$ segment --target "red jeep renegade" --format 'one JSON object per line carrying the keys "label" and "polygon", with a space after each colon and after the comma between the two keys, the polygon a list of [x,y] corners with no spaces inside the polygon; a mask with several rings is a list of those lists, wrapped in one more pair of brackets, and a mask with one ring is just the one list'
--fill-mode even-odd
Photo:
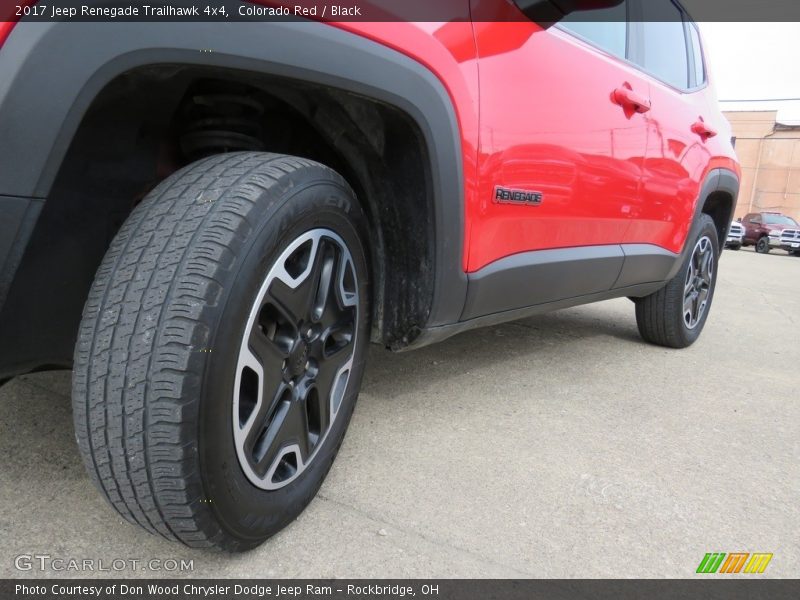
{"label": "red jeep renegade", "polygon": [[468,329],[618,296],[633,298],[639,330],[648,342],[681,349],[696,341],[710,313],[720,253],[733,213],[740,178],[728,126],[717,106],[697,28],[675,1],[661,0],[450,0],[473,18],[442,23],[378,22],[102,23],[45,21],[2,24],[0,62],[0,379],[52,366],[72,368],[76,437],[91,478],[122,516],[156,534],[194,546],[244,550],[255,546],[293,520],[312,499],[334,460],[356,403],[370,341],[399,352],[431,344]]}

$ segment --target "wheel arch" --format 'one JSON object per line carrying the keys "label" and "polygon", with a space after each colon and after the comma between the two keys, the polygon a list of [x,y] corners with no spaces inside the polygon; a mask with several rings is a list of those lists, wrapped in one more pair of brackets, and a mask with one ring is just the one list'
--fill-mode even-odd
{"label": "wheel arch", "polygon": [[[31,325],[25,297],[43,285],[33,272],[42,265],[35,242],[54,227],[87,227],[73,221],[81,217],[57,211],[47,219],[54,192],[87,114],[103,91],[124,74],[158,65],[178,65],[254,74],[335,91],[365,105],[379,106],[403,118],[406,129],[395,123],[395,135],[418,136],[417,159],[422,168],[415,183],[402,188],[407,196],[391,195],[392,181],[383,181],[358,152],[358,144],[336,150],[350,171],[345,174],[364,202],[373,222],[377,291],[375,340],[395,348],[405,347],[427,326],[457,320],[467,290],[462,267],[464,215],[461,139],[454,108],[444,85],[423,65],[378,43],[324,24],[271,23],[271,36],[264,36],[262,24],[237,23],[237,35],[220,36],[217,25],[206,23],[182,24],[176,34],[176,24],[120,24],[112,29],[90,23],[21,23],[14,29],[0,56],[0,115],[16,115],[13,121],[4,118],[3,135],[10,143],[0,145],[0,163],[9,166],[0,173],[0,193],[32,199],[45,206],[20,259],[7,301],[0,309],[0,331],[17,321]],[[43,364],[60,364],[60,357],[69,357],[77,325],[76,307],[82,306],[89,282],[75,286],[69,308],[74,316],[57,330],[50,330],[49,356],[40,356],[32,346],[22,364],[11,370],[2,366],[23,355],[0,356],[0,373],[27,370]],[[55,51],[63,56],[59,63],[76,65],[75,69],[58,71],[51,59]],[[77,251],[71,260],[98,263],[101,255],[87,258]],[[77,265],[64,262],[61,270],[66,274]],[[23,336],[12,326],[11,336],[7,340]],[[333,139],[344,132],[331,130],[326,133]],[[77,41],[95,39],[91,47]],[[403,243],[403,238],[415,240],[417,245]],[[61,102],[50,101],[55,93]]]}
{"label": "wheel arch", "polygon": [[731,221],[735,208],[739,187],[739,178],[733,171],[723,168],[718,168],[713,170],[707,175],[702,184],[695,207],[694,217],[682,250],[664,281],[668,281],[676,275],[688,257],[693,248],[691,242],[694,238],[700,224],[701,216],[705,214],[709,215],[715,223],[718,239],[720,255],[724,247]]}
{"label": "wheel arch", "polygon": [[739,179],[735,173],[727,169],[718,169],[708,178],[701,194],[701,200],[698,204],[701,213],[707,214],[713,219],[717,232],[720,249],[724,247],[728,234],[735,209],[739,188]]}

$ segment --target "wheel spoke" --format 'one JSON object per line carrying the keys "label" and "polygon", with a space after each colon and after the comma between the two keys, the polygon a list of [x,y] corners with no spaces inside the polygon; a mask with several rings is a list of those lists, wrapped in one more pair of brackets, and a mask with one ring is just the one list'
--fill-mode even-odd
{"label": "wheel spoke", "polygon": [[261,361],[265,361],[274,358],[282,361],[286,358],[298,334],[297,322],[291,311],[287,310],[282,302],[267,302],[259,310],[256,321],[250,332],[248,341],[251,347]]}
{"label": "wheel spoke", "polygon": [[694,293],[692,292],[685,301],[683,310],[684,314],[684,319],[687,325],[691,327],[693,316],[693,311]]}
{"label": "wheel spoke", "polygon": [[693,282],[692,285],[688,286],[687,290],[684,296],[684,300],[683,304],[684,310],[684,316],[687,326],[692,327],[694,311],[694,300],[696,293]]}
{"label": "wheel spoke", "polygon": [[277,406],[273,417],[266,427],[261,430],[255,439],[253,449],[256,471],[263,476],[267,474],[284,449],[295,445],[299,448],[301,464],[308,458],[308,439],[306,415],[303,402],[294,399],[288,400],[284,399]]}
{"label": "wheel spoke", "polygon": [[291,391],[285,383],[281,382],[269,387],[265,386],[263,399],[261,404],[257,409],[256,414],[251,417],[246,424],[243,424],[244,430],[242,435],[243,443],[245,450],[252,455],[254,451],[254,447],[263,431],[267,427],[279,416],[280,410],[280,405],[291,400]]}
{"label": "wheel spoke", "polygon": [[702,315],[706,306],[710,291],[710,288],[705,285],[698,291],[698,313],[697,318],[699,319]]}
{"label": "wheel spoke", "polygon": [[282,281],[276,279],[269,288],[268,293],[269,297],[286,312],[290,315],[293,323],[296,323],[307,318],[310,301],[310,296],[308,279],[305,280],[294,289]]}
{"label": "wheel spoke", "polygon": [[699,293],[694,296],[693,300],[692,309],[692,323],[694,324],[698,321],[699,317],[700,307]]}
{"label": "wheel spoke", "polygon": [[335,249],[331,246],[326,244],[318,253],[319,261],[318,278],[317,280],[316,291],[311,309],[311,320],[314,322],[320,322],[329,305],[330,301],[332,288],[332,284],[334,280],[336,256]]}
{"label": "wheel spoke", "polygon": [[685,286],[685,293],[693,289],[694,283],[695,274],[694,261],[694,255],[689,262],[689,268],[687,274]]}
{"label": "wheel spoke", "polygon": [[347,278],[347,274],[352,267],[347,261],[339,260],[332,281],[333,288],[329,294],[319,318],[320,323],[326,332],[335,331],[352,327],[355,311],[354,305],[356,301],[354,294],[348,292],[343,283]]}
{"label": "wheel spoke", "polygon": [[278,342],[268,339],[266,335],[258,328],[254,328],[249,337],[249,345],[254,354],[261,364],[265,366],[272,362],[278,362],[279,364],[288,357],[289,353],[291,340],[286,343],[283,341]]}
{"label": "wheel spoke", "polygon": [[276,279],[269,290],[270,295],[277,301],[284,305],[291,313],[296,321],[318,321],[313,317],[320,301],[323,307],[327,301],[332,274],[335,252],[335,247],[321,239],[313,247],[312,254],[308,259],[312,264],[304,273],[304,277],[293,286],[280,279]]}
{"label": "wheel spoke", "polygon": [[352,344],[354,336],[354,321],[346,315],[345,317],[327,329],[322,335],[323,345],[323,356],[327,361],[336,360],[338,356],[349,350]]}
{"label": "wheel spoke", "polygon": [[329,398],[328,387],[321,388],[318,382],[309,389],[305,400],[305,404],[307,431],[307,437],[310,451],[313,451],[321,440],[324,433],[330,428],[331,419]]}
{"label": "wheel spoke", "polygon": [[710,276],[710,267],[712,260],[712,255],[710,251],[707,251],[702,254],[701,259],[700,269],[699,269],[701,277],[707,280]]}
{"label": "wheel spoke", "polygon": [[317,378],[317,389],[322,407],[322,409],[326,415],[335,415],[338,411],[342,398],[343,388],[342,386],[346,384],[351,362],[347,361],[343,365],[341,361],[326,361],[321,365],[319,374]]}

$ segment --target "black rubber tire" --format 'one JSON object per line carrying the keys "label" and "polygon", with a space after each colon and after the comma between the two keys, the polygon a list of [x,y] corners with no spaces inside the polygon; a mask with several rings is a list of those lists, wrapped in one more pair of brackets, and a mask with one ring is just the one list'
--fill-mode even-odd
{"label": "black rubber tire", "polygon": [[755,248],[757,253],[766,254],[770,253],[769,239],[766,237],[761,237],[757,242]]}
{"label": "black rubber tire", "polygon": [[[368,345],[370,304],[364,216],[350,188],[340,176],[322,165],[303,159],[263,153],[241,152],[209,157],[186,167],[163,181],[132,213],[112,243],[98,271],[84,310],[76,349],[72,392],[76,437],[89,475],[115,509],[127,520],[164,537],[194,547],[214,547],[234,552],[253,548],[295,519],[316,494],[341,444],[356,401]],[[265,491],[249,483],[237,459],[232,430],[232,391],[239,346],[250,309],[265,274],[280,252],[303,232],[322,226],[338,232],[352,254],[359,283],[359,320],[353,367],[339,414],[316,457],[298,478],[279,490]]]}
{"label": "black rubber tire", "polygon": [[728,246],[727,245],[727,249],[735,251],[737,251],[741,249],[741,244],[732,244]]}
{"label": "black rubber tire", "polygon": [[794,250],[796,251],[792,251],[790,254],[795,257],[800,257],[800,250]]}
{"label": "black rubber tire", "polygon": [[719,246],[715,223],[710,216],[703,213],[694,227],[687,242],[690,251],[677,274],[667,285],[651,295],[636,300],[636,320],[640,334],[645,341],[658,345],[673,348],[685,348],[693,344],[699,337],[703,329],[711,309],[718,269],[714,269],[706,310],[697,326],[693,330],[687,327],[683,318],[683,301],[684,289],[691,256],[691,251],[703,236],[708,236],[712,243],[715,265],[718,265],[719,253]]}

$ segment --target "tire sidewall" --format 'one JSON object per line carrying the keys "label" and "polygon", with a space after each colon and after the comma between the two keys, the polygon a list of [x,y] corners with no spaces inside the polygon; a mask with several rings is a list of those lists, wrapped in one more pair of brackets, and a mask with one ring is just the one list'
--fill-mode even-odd
{"label": "tire sidewall", "polygon": [[[321,182],[292,192],[276,204],[266,197],[260,198],[248,219],[259,224],[243,243],[240,267],[224,285],[228,292],[217,318],[216,331],[211,333],[213,342],[200,399],[200,430],[198,438],[201,472],[208,503],[226,536],[232,537],[240,550],[255,546],[296,518],[315,495],[330,467],[346,431],[362,379],[369,334],[369,270],[363,243],[363,216],[349,189],[333,182]],[[279,255],[297,237],[315,228],[329,228],[343,239],[352,255],[359,284],[359,319],[353,366],[339,413],[319,451],[305,470],[295,481],[277,490],[262,490],[251,483],[240,466],[233,438],[233,392],[238,355],[248,316],[264,278]]]}

